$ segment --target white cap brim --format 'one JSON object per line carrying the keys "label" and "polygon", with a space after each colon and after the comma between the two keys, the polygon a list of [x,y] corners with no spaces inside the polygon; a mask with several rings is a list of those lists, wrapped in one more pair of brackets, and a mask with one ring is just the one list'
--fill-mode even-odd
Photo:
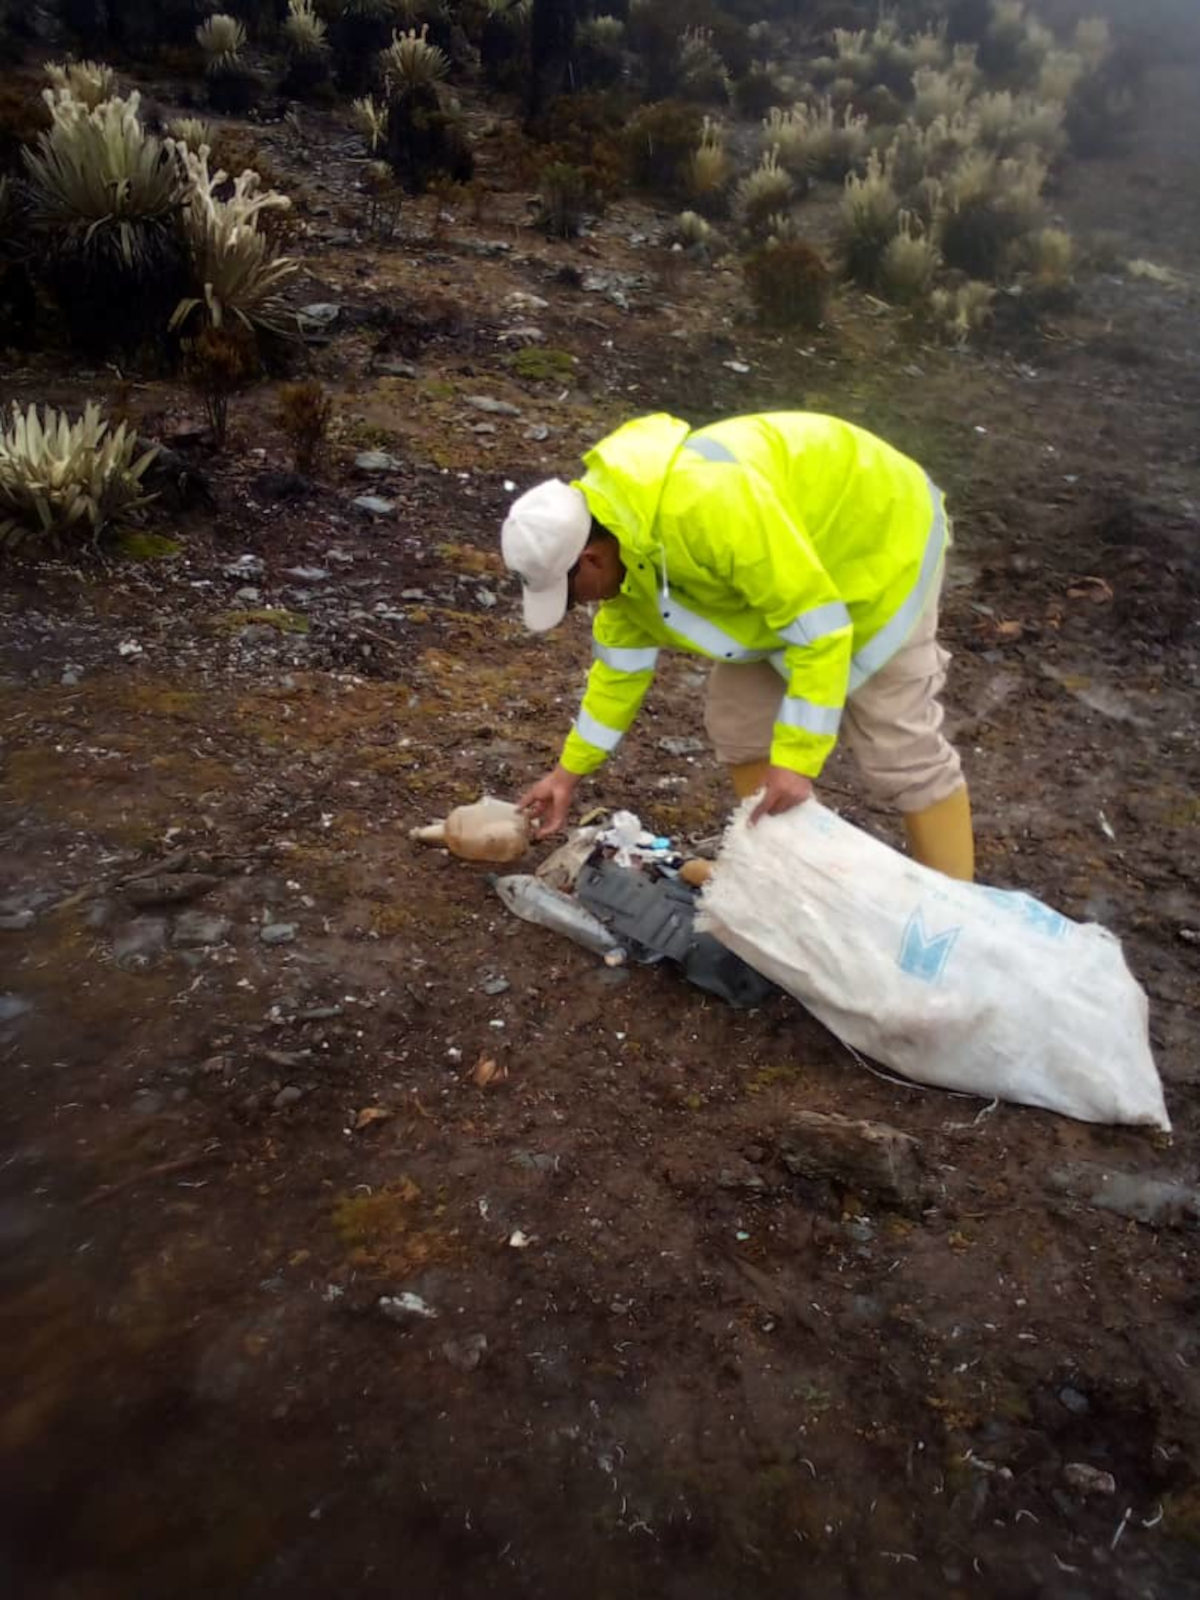
{"label": "white cap brim", "polygon": [[565,617],[568,607],[569,579],[564,576],[545,588],[536,590],[526,587],[523,591],[523,609],[525,625],[532,631],[537,632],[549,631],[558,625]]}

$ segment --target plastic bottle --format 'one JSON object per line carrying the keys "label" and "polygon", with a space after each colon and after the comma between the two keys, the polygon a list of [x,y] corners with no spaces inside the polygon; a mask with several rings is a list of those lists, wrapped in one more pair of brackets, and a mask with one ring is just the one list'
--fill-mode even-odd
{"label": "plastic bottle", "polygon": [[485,795],[480,801],[456,808],[443,821],[429,827],[412,830],[410,837],[419,842],[443,845],[462,859],[504,864],[519,860],[530,847],[529,823],[515,805]]}
{"label": "plastic bottle", "polygon": [[617,964],[624,959],[619,943],[610,931],[575,899],[553,888],[533,875],[519,874],[491,879],[493,886],[506,907],[517,916],[562,934],[588,950],[603,956],[609,964]]}

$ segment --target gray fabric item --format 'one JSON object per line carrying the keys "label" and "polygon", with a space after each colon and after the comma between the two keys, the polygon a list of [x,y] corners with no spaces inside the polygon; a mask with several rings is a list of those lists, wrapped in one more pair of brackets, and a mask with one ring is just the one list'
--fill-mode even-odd
{"label": "gray fabric item", "polygon": [[583,905],[610,929],[631,957],[643,965],[669,959],[681,967],[689,982],[739,1008],[757,1007],[779,992],[777,987],[710,935],[695,933],[696,891],[678,879],[653,879],[645,872],[629,870],[607,861],[584,865],[576,882],[576,895]]}

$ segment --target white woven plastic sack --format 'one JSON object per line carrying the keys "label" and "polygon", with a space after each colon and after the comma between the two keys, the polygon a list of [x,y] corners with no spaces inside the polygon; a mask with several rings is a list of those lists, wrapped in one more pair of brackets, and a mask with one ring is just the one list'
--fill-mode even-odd
{"label": "white woven plastic sack", "polygon": [[723,844],[697,923],[797,999],[847,1045],[918,1082],[1038,1106],[1091,1122],[1170,1126],[1149,1042],[1147,997],[1129,972],[1118,940],[1100,925],[1075,923],[1026,894],[954,882],[907,859],[814,801],[749,827],[750,801],[737,812]]}

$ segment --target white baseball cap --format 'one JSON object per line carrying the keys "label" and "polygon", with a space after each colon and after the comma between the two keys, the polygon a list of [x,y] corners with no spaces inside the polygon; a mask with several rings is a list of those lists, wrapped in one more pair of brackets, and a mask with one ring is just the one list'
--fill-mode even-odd
{"label": "white baseball cap", "polygon": [[568,575],[585,548],[591,526],[591,514],[583,492],[558,478],[540,483],[517,498],[504,521],[501,534],[502,553],[505,564],[522,582],[524,617],[527,627],[535,632],[549,631],[562,620],[568,608]]}

